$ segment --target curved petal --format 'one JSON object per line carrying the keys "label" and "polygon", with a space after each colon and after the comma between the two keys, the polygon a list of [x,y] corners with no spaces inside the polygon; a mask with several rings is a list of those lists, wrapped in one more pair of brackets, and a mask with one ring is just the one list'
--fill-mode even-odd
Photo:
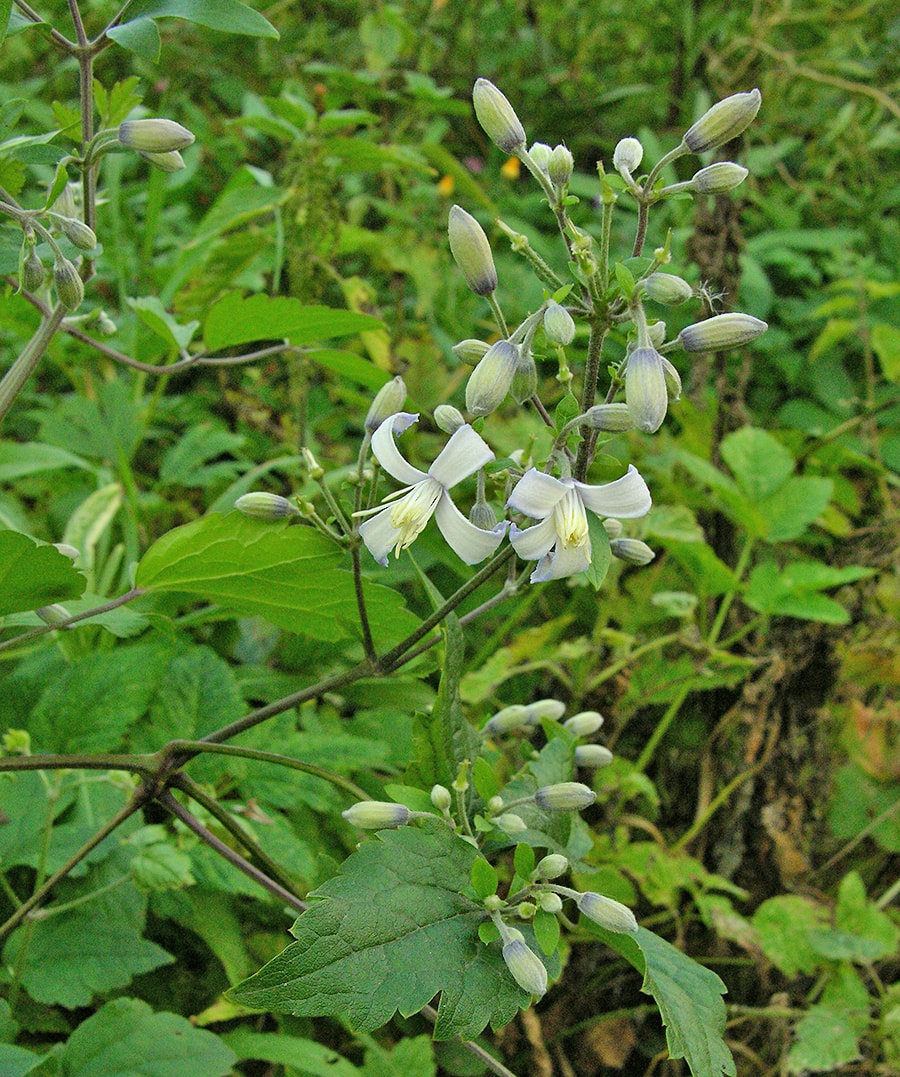
{"label": "curved petal", "polygon": [[435,517],[439,528],[444,538],[457,555],[468,564],[475,564],[483,560],[495,551],[502,541],[508,524],[504,521],[491,530],[484,530],[471,523],[457,508],[448,494],[444,493],[435,510]]}
{"label": "curved petal", "polygon": [[518,556],[525,560],[536,560],[543,557],[559,539],[554,519],[550,516],[534,526],[524,529],[520,529],[513,523],[510,532],[510,540]]}
{"label": "curved petal", "polygon": [[590,566],[590,545],[586,544],[576,547],[566,547],[560,542],[551,553],[540,561],[530,579],[534,583],[548,581],[582,573]]}
{"label": "curved petal", "polygon": [[543,519],[552,514],[554,508],[565,495],[568,488],[566,484],[551,476],[532,468],[522,476],[507,501],[507,506],[534,518]]}
{"label": "curved petal", "polygon": [[390,475],[405,485],[413,485],[425,479],[426,474],[407,462],[399,452],[395,444],[394,435],[402,433],[418,419],[418,415],[400,412],[386,419],[373,434],[371,443],[374,454],[381,465]]}
{"label": "curved petal", "polygon": [[595,486],[584,484],[576,481],[575,485],[585,506],[598,515],[623,519],[643,516],[649,511],[652,501],[647,484],[634,466],[630,465],[626,474],[619,479],[609,483]]}
{"label": "curved petal", "polygon": [[470,425],[463,425],[456,430],[430,467],[428,474],[447,489],[471,475],[487,463],[494,459],[494,453]]}
{"label": "curved petal", "polygon": [[388,506],[364,522],[359,529],[359,534],[368,549],[377,562],[383,565],[388,565],[388,553],[396,545],[401,530],[391,523],[391,511],[393,506]]}

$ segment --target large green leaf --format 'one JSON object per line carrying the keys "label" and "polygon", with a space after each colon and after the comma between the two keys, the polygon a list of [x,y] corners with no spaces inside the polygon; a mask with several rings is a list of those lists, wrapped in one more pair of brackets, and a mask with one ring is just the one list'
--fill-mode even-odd
{"label": "large green leaf", "polygon": [[68,599],[78,598],[84,590],[86,580],[74,567],[71,560],[51,545],[39,545],[27,536],[15,531],[0,531],[0,616],[25,610],[32,610]]}
{"label": "large green leaf", "polygon": [[383,323],[371,316],[351,311],[318,306],[306,306],[296,299],[285,297],[270,297],[260,294],[245,298],[238,292],[230,292],[213,306],[207,316],[203,331],[206,347],[214,350],[255,341],[288,338],[293,345],[303,345],[368,330],[383,328]]}
{"label": "large green leaf", "polygon": [[65,1077],[224,1077],[231,1073],[236,1057],[233,1051],[211,1032],[195,1028],[183,1017],[168,1012],[154,1013],[147,1003],[138,999],[122,998],[109,1002],[80,1025],[72,1034],[63,1051]]}
{"label": "large green leaf", "polygon": [[782,485],[794,471],[794,458],[790,451],[772,435],[763,430],[751,427],[745,427],[727,436],[721,443],[722,456],[746,495],[753,501],[759,501]]}
{"label": "large green leaf", "polygon": [[[167,533],[148,550],[138,568],[135,585],[159,592],[183,592],[199,595],[241,615],[258,615],[287,630],[332,643],[358,633],[357,607],[352,575],[338,568],[343,556],[334,544],[311,528],[261,521],[234,512],[224,516],[213,514]],[[396,592],[363,581],[373,634],[377,641],[412,630],[417,623]]]}
{"label": "large green leaf", "polygon": [[125,9],[123,14],[131,22],[138,19],[153,19],[165,17],[177,17],[217,31],[255,37],[278,38],[278,31],[258,12],[237,0],[133,0]]}
{"label": "large green leaf", "polygon": [[655,934],[643,928],[632,934],[618,934],[607,931],[582,919],[581,923],[627,959],[644,977],[642,991],[654,998],[666,1027],[667,1044],[672,1058],[685,1058],[694,1077],[733,1077],[736,1072],[734,1060],[723,1038],[726,1016],[722,995],[727,990],[719,977]]}
{"label": "large green leaf", "polygon": [[506,1024],[530,999],[509,974],[497,945],[485,946],[477,935],[485,917],[484,909],[464,894],[477,851],[438,821],[379,833],[343,863],[340,873],[310,895],[314,902],[291,929],[297,940],[254,976],[229,992],[232,999],[249,1006],[306,1016],[345,1015],[353,1027],[364,1032],[380,1027],[397,1012],[409,1017],[441,992],[434,1038],[475,1037],[489,1021],[496,1027]]}

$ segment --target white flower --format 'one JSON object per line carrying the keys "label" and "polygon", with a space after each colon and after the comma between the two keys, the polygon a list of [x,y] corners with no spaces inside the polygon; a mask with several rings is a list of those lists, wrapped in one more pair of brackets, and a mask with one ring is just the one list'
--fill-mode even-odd
{"label": "white flower", "polygon": [[531,577],[531,582],[542,582],[583,572],[590,566],[592,555],[586,508],[602,517],[633,518],[645,515],[651,506],[651,498],[646,483],[634,467],[630,466],[626,475],[610,483],[594,486],[569,478],[560,480],[532,468],[521,478],[507,502],[508,506],[542,522],[523,530],[512,525],[510,539],[518,555],[526,560],[537,560],[538,564]]}
{"label": "white flower", "polygon": [[418,419],[418,415],[400,412],[386,419],[372,435],[372,450],[384,470],[407,486],[385,498],[386,505],[357,514],[374,516],[360,526],[360,536],[375,559],[386,566],[389,552],[393,548],[397,556],[415,540],[433,515],[443,536],[454,551],[468,564],[478,563],[494,552],[503,539],[506,528],[505,521],[490,531],[478,528],[462,515],[451,500],[448,490],[495,458],[494,454],[480,436],[467,424],[456,430],[426,473],[413,466],[400,455],[393,436],[402,433]]}

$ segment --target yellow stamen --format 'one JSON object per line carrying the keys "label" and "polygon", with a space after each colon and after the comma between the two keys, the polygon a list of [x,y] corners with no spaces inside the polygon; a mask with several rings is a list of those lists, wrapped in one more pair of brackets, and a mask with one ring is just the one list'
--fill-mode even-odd
{"label": "yellow stamen", "polygon": [[557,534],[563,546],[569,549],[581,547],[589,542],[589,533],[586,513],[582,502],[574,488],[570,488],[554,509]]}
{"label": "yellow stamen", "polygon": [[399,557],[400,551],[409,547],[425,527],[432,515],[443,492],[443,486],[436,480],[429,477],[415,485],[390,508],[390,523],[399,531],[395,548],[395,556]]}

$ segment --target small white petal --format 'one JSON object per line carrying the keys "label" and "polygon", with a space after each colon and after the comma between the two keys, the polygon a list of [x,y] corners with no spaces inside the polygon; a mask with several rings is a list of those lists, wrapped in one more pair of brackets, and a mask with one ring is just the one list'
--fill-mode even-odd
{"label": "small white petal", "polygon": [[567,547],[560,541],[548,555],[541,560],[530,578],[531,582],[544,582],[582,573],[586,571],[590,564],[591,547],[589,542],[579,546]]}
{"label": "small white petal", "polygon": [[474,473],[494,458],[494,453],[470,425],[464,425],[455,431],[429,469],[428,475],[446,488],[451,487]]}
{"label": "small white petal", "polygon": [[635,518],[645,515],[651,507],[651,497],[646,483],[634,466],[630,465],[626,474],[610,483],[594,486],[575,481],[575,486],[585,506],[598,515],[619,518]]}
{"label": "small white petal", "polygon": [[401,434],[418,420],[418,415],[400,412],[384,421],[372,435],[372,449],[381,466],[393,477],[405,485],[413,485],[426,479],[427,475],[407,462],[397,449],[394,438],[395,434]]}
{"label": "small white petal", "polygon": [[393,525],[390,518],[392,506],[389,505],[363,523],[359,529],[359,533],[366,546],[376,561],[383,565],[388,565],[388,553],[395,546],[401,530]]}
{"label": "small white petal", "polygon": [[534,526],[524,529],[519,529],[515,524],[511,524],[510,535],[510,540],[518,556],[525,560],[536,560],[545,556],[551,549],[558,539],[555,523],[551,515]]}
{"label": "small white petal", "polygon": [[484,530],[471,523],[457,508],[448,494],[444,493],[435,510],[435,519],[444,538],[457,555],[469,565],[479,563],[495,551],[502,541],[506,531],[506,522],[499,523],[493,530]]}
{"label": "small white petal", "polygon": [[507,502],[508,507],[534,518],[543,519],[551,515],[558,502],[564,497],[569,487],[558,479],[532,468],[523,475],[512,492]]}

